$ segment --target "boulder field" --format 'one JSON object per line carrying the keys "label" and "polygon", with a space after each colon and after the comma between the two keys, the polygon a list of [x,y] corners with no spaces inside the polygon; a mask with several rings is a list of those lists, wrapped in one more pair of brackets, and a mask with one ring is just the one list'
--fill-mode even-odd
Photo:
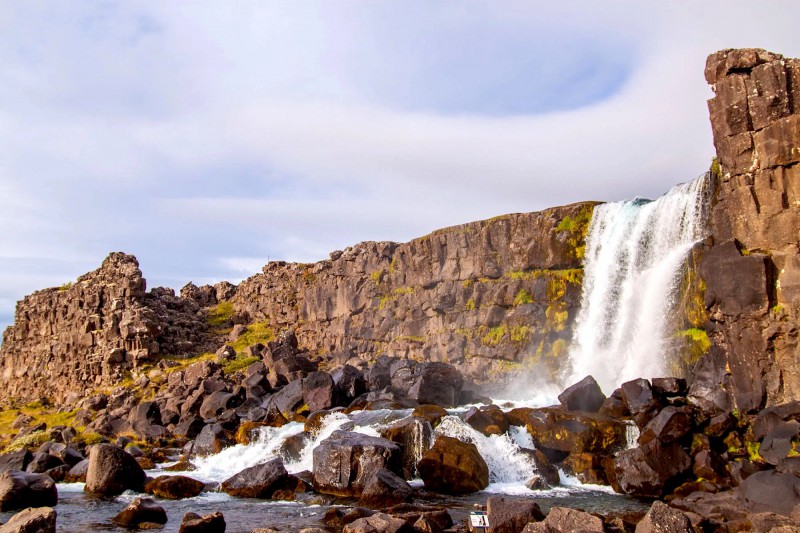
{"label": "boulder field", "polygon": [[[459,495],[479,492],[489,485],[492,473],[471,436],[452,437],[440,427],[451,408],[468,403],[459,417],[479,435],[493,436],[524,428],[536,448],[522,450],[534,468],[529,497],[492,496],[487,502],[487,514],[496,531],[573,531],[578,523],[585,531],[663,531],[662,523],[676,524],[674,531],[754,531],[766,524],[800,527],[800,401],[777,405],[746,415],[717,402],[716,373],[701,374],[690,386],[684,378],[631,379],[607,397],[590,375],[559,394],[559,405],[536,408],[499,406],[463,388],[464,378],[450,365],[384,357],[370,367],[344,366],[325,371],[313,365],[290,333],[260,348],[263,360],[243,370],[227,375],[216,362],[200,361],[181,371],[150,399],[132,387],[82,399],[79,403],[92,421],[87,431],[98,432],[103,443],[87,444],[80,433],[60,427],[41,430],[49,439],[36,447],[0,455],[0,505],[2,510],[58,506],[54,478],[85,482],[85,492],[111,497],[129,490],[158,497],[158,501],[141,496],[108,521],[127,527],[146,527],[166,521],[165,507],[170,500],[194,497],[204,491],[220,490],[236,497],[359,506],[351,509],[332,507],[325,517],[327,527],[344,531],[402,530],[407,531],[459,531],[446,507],[429,505],[432,494]],[[261,428],[283,426],[291,421],[304,423],[304,431],[284,441],[278,454],[241,471],[216,486],[192,478],[192,461],[253,437]],[[615,492],[654,502],[650,512],[621,516],[593,514],[558,506],[543,514],[535,492],[559,484],[560,471],[592,485],[609,485]],[[373,436],[355,432],[346,423],[314,446],[312,471],[289,473],[286,468],[315,437],[330,416],[402,410],[403,414]],[[224,531],[224,517],[188,514],[182,527],[187,531]],[[144,471],[167,461],[176,472],[149,479]],[[277,375],[278,362],[285,358],[304,359]],[[414,478],[422,479],[422,488],[408,484]],[[169,405],[182,406],[171,414]],[[310,412],[309,402],[320,408]]]}

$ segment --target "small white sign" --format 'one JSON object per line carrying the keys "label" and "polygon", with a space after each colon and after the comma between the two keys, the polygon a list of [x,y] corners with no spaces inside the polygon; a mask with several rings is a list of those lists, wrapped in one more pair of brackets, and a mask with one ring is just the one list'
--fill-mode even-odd
{"label": "small white sign", "polygon": [[487,516],[486,512],[480,511],[474,511],[470,513],[470,517],[471,525],[474,527],[488,528],[489,526],[488,516]]}

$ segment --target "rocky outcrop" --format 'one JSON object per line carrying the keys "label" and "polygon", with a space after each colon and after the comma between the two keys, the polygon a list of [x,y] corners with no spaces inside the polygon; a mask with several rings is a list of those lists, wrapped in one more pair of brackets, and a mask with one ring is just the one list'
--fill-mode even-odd
{"label": "rocky outcrop", "polygon": [[135,369],[146,362],[151,362],[160,355],[193,353],[206,346],[208,325],[199,315],[200,304],[191,299],[176,297],[171,289],[158,288],[146,293],[146,284],[135,257],[121,253],[111,253],[99,268],[78,278],[76,282],[56,288],[40,290],[17,303],[14,325],[5,330],[0,353],[0,399],[33,400],[44,396],[62,402],[70,392],[83,392],[94,387],[111,385],[118,382],[127,370]]}
{"label": "rocky outcrop", "polygon": [[555,371],[570,339],[570,327],[579,304],[583,241],[594,203],[582,203],[535,213],[510,215],[440,230],[407,243],[367,242],[331,254],[331,259],[312,264],[267,263],[262,272],[242,282],[233,298],[235,320],[246,322],[265,322],[277,331],[293,327],[301,344],[316,347],[322,353],[348,353],[371,361],[380,353],[422,360],[450,362],[470,377],[486,381],[495,373],[539,361]]}
{"label": "rocky outcrop", "polygon": [[700,273],[705,283],[705,302],[709,309],[711,341],[724,351],[730,379],[728,387],[738,409],[745,411],[800,397],[800,351],[797,340],[797,322],[800,315],[800,148],[800,60],[787,58],[759,49],[721,50],[708,58],[705,75],[715,94],[708,105],[720,169],[711,168],[718,178],[710,218],[713,246],[700,263]]}
{"label": "rocky outcrop", "polygon": [[[486,381],[499,372],[539,362],[555,373],[565,352],[580,295],[582,249],[593,203],[581,203],[534,213],[509,215],[440,230],[407,243],[367,242],[331,254],[331,259],[312,264],[272,262],[237,288],[227,282],[201,288],[189,283],[177,297],[171,289],[158,288],[148,291],[135,257],[112,252],[97,270],[81,276],[74,284],[38,291],[18,302],[14,325],[5,330],[0,355],[0,398],[28,401],[44,397],[62,401],[71,393],[116,384],[128,372],[164,356],[216,351],[214,323],[203,310],[232,300],[234,321],[277,332],[294,329],[302,345],[346,360],[353,356],[372,361],[381,354],[452,363],[470,377]],[[271,378],[282,381],[278,368]],[[442,403],[456,404],[456,397]]]}

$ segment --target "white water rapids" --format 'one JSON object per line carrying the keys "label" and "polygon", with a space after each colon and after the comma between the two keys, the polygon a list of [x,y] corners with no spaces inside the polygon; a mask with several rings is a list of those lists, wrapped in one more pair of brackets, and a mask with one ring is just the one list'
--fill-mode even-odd
{"label": "white water rapids", "polygon": [[694,181],[676,186],[663,196],[654,201],[640,199],[599,205],[594,210],[587,237],[582,298],[570,353],[571,373],[564,381],[569,385],[591,374],[607,394],[629,379],[665,376],[664,339],[669,315],[673,309],[684,262],[693,245],[706,235],[705,217],[710,186],[707,176],[702,176]]}

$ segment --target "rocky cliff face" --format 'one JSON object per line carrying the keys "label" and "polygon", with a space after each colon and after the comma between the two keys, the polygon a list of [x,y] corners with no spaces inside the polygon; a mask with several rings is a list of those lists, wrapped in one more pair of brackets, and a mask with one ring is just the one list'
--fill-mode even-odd
{"label": "rocky cliff face", "polygon": [[373,360],[384,354],[422,360],[451,362],[478,381],[489,381],[497,372],[542,362],[544,371],[555,372],[565,351],[580,298],[582,248],[594,203],[582,203],[535,213],[510,215],[440,230],[405,244],[368,242],[331,254],[331,259],[312,264],[271,263],[237,288],[224,282],[215,287],[187,285],[177,297],[171,289],[156,288],[148,293],[135,257],[112,253],[97,270],[79,278],[75,284],[36,292],[17,303],[15,323],[5,331],[0,356],[0,399],[30,400],[45,396],[62,400],[68,394],[117,383],[131,371],[164,355],[183,355],[215,350],[222,341],[214,337],[213,306],[231,300],[235,322],[259,325],[275,332],[295,330],[302,345],[322,355]]}
{"label": "rocky cliff face", "polygon": [[730,376],[730,389],[740,410],[751,410],[767,402],[775,403],[800,397],[800,352],[797,341],[797,322],[800,311],[800,143],[800,60],[790,59],[759,49],[721,50],[708,58],[705,74],[715,93],[709,107],[719,165],[716,195],[711,215],[713,245],[699,267],[706,286],[705,300],[710,312],[712,341],[726,353]]}
{"label": "rocky cliff face", "polygon": [[82,276],[74,284],[38,291],[18,302],[14,325],[5,330],[0,353],[0,398],[35,399],[43,396],[62,400],[71,392],[81,392],[90,388],[114,384],[123,378],[126,372],[160,355],[189,353],[203,346],[208,326],[198,315],[199,305],[192,299],[177,298],[171,289],[155,289],[149,293],[135,257],[113,252],[104,261],[100,268]]}
{"label": "rocky cliff face", "polygon": [[302,345],[316,348],[320,353],[345,351],[367,360],[383,354],[426,360],[450,362],[477,381],[488,381],[498,372],[543,362],[545,371],[554,372],[565,353],[573,320],[580,302],[583,242],[594,203],[582,203],[535,213],[510,215],[440,230],[407,243],[368,242],[331,254],[331,259],[308,265],[271,262],[261,272],[240,284],[232,301],[237,322],[265,321],[276,330],[294,329]]}

